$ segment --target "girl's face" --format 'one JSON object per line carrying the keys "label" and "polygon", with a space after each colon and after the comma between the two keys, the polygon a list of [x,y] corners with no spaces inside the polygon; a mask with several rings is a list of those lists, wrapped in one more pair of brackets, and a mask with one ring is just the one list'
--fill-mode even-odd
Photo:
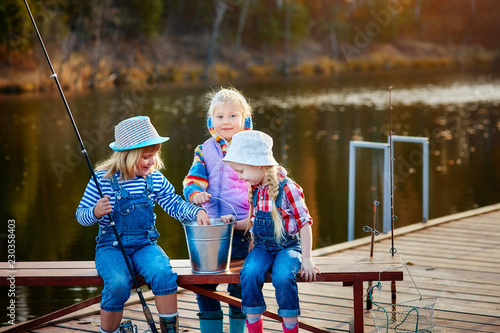
{"label": "girl's face", "polygon": [[238,178],[247,181],[251,185],[263,185],[267,182],[265,178],[265,174],[266,166],[254,166],[243,164],[232,162],[225,162],[238,174]]}
{"label": "girl's face", "polygon": [[139,161],[138,170],[138,176],[142,176],[143,177],[147,176],[150,172],[151,171],[151,167],[156,163],[157,155],[157,151],[155,152],[146,152],[142,153]]}
{"label": "girl's face", "polygon": [[213,114],[214,130],[220,135],[227,141],[231,141],[233,135],[241,131],[242,129],[243,117],[243,113],[241,109],[238,105],[231,103],[225,103],[218,106],[214,109]]}

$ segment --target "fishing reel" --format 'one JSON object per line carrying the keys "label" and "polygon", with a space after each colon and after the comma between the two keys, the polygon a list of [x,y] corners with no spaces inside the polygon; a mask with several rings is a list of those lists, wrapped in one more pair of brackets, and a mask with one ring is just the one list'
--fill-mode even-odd
{"label": "fishing reel", "polygon": [[377,236],[379,235],[379,231],[368,226],[364,226],[363,229],[364,232],[372,232],[376,235],[374,236]]}
{"label": "fishing reel", "polygon": [[[139,333],[138,330],[137,325],[133,325],[131,320],[125,320],[120,324],[119,331],[121,333]],[[141,333],[152,333],[152,332],[150,328],[146,330]]]}
{"label": "fishing reel", "polygon": [[[126,320],[122,322],[119,328],[119,332],[122,333],[138,333],[137,325],[133,325],[131,320]],[[151,330],[148,330],[144,332],[147,332]]]}

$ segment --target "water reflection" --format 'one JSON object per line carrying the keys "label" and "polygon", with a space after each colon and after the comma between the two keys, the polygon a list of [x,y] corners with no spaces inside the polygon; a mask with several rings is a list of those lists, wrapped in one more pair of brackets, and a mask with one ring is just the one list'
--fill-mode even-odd
{"label": "water reflection", "polygon": [[[234,84],[249,98],[255,112],[255,128],[269,133],[275,140],[274,152],[278,160],[291,171],[291,175],[304,189],[314,222],[314,248],[344,242],[347,237],[348,153],[350,140],[386,142],[389,131],[387,86],[393,85],[393,131],[399,135],[428,137],[430,145],[430,199],[429,214],[432,218],[500,202],[500,170],[494,166],[500,164],[500,107],[495,97],[498,93],[498,77],[492,74],[430,73],[415,75],[354,75],[329,79],[311,79]],[[1,193],[3,220],[16,219],[16,257],[17,261],[36,260],[93,260],[96,227],[82,227],[76,221],[74,214],[90,174],[81,154],[81,150],[59,96],[24,95],[20,96],[2,96],[0,117],[1,171],[5,175]],[[111,152],[107,145],[113,141],[113,126],[123,119],[135,115],[149,115],[159,133],[172,138],[162,148],[166,164],[164,173],[181,194],[182,180],[192,163],[193,148],[207,138],[203,95],[209,87],[200,85],[185,87],[148,87],[67,95],[68,100],[91,160],[96,164]],[[398,227],[422,221],[422,150],[418,144],[395,143],[395,207]],[[357,154],[356,207],[355,238],[366,236],[362,229],[363,225],[371,225],[373,200],[382,201],[382,182],[383,166],[381,152],[362,150]],[[188,258],[182,226],[157,208],[160,244],[172,258]],[[95,290],[25,289],[27,316],[44,314],[47,309],[43,307],[36,309],[40,298],[52,300],[63,294],[66,300],[91,295]],[[382,209],[378,209],[377,228],[381,231]],[[7,250],[2,250],[0,257],[5,262]],[[1,248],[6,249],[3,235]]]}

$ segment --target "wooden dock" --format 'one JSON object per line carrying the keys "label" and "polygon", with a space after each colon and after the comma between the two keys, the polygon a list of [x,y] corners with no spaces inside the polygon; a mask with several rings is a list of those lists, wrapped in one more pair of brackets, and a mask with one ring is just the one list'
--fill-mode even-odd
{"label": "wooden dock", "polygon": [[[439,297],[434,310],[434,323],[437,328],[446,332],[500,332],[500,204],[498,204],[396,229],[394,245],[405,267],[404,281],[397,283],[397,302],[419,299],[419,293],[424,297]],[[352,318],[352,290],[334,282],[323,282],[319,283],[300,283],[299,288],[302,312],[301,320],[312,325],[323,327],[332,332],[348,332]],[[98,332],[99,315],[98,317],[99,304],[95,305],[60,319],[43,328],[35,329],[29,332]],[[180,316],[180,332],[200,333],[197,317],[197,307],[194,293],[182,289],[178,295],[178,305]],[[370,236],[361,239],[320,249],[314,251],[314,256],[364,256],[369,257],[370,249]],[[140,303],[132,297],[124,313],[124,318],[131,319],[141,332],[147,329]],[[390,233],[376,237],[374,256],[386,256],[391,246]],[[272,284],[265,284],[264,291],[269,310],[277,311]],[[389,302],[391,284],[383,282],[382,291],[374,293],[374,301]],[[281,323],[265,318],[264,323],[265,332],[281,332]],[[376,332],[373,322],[368,311],[365,311],[365,332]],[[151,312],[157,313],[150,292],[145,292]],[[224,320],[225,332],[229,331],[228,319],[226,315]],[[223,304],[223,310],[227,315],[228,307]],[[225,291],[225,286],[221,285],[218,291]]]}

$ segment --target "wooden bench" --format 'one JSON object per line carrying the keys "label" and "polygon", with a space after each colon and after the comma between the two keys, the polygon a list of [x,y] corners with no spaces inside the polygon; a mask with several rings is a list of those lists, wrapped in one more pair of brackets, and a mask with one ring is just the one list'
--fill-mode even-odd
{"label": "wooden bench", "polygon": [[[344,286],[349,286],[353,287],[354,332],[359,333],[364,331],[363,286],[363,281],[403,281],[400,257],[388,256],[384,258],[354,257],[315,257],[314,262],[320,268],[322,273],[317,276],[317,282],[342,282]],[[41,286],[102,285],[103,281],[97,272],[93,261],[52,261],[48,262],[17,262],[14,267],[10,267],[6,262],[0,263],[0,286],[16,285]],[[198,274],[191,272],[190,260],[171,260],[174,271],[178,273],[178,286],[211,297],[230,304],[240,306],[240,300],[223,293],[211,291],[201,288],[199,284],[216,284],[239,283],[242,261],[233,261],[229,271],[221,273],[207,274]],[[100,295],[88,300],[39,318],[29,322],[32,328],[70,313],[99,302]],[[301,322],[299,322],[299,328],[313,332],[328,332],[324,329]],[[23,332],[29,328],[21,323],[19,330],[1,330],[1,332]],[[277,314],[267,311],[264,315],[277,320],[281,319]],[[144,284],[144,279],[138,275],[139,284]],[[272,282],[269,274],[266,282]],[[299,276],[297,282],[304,282]]]}

